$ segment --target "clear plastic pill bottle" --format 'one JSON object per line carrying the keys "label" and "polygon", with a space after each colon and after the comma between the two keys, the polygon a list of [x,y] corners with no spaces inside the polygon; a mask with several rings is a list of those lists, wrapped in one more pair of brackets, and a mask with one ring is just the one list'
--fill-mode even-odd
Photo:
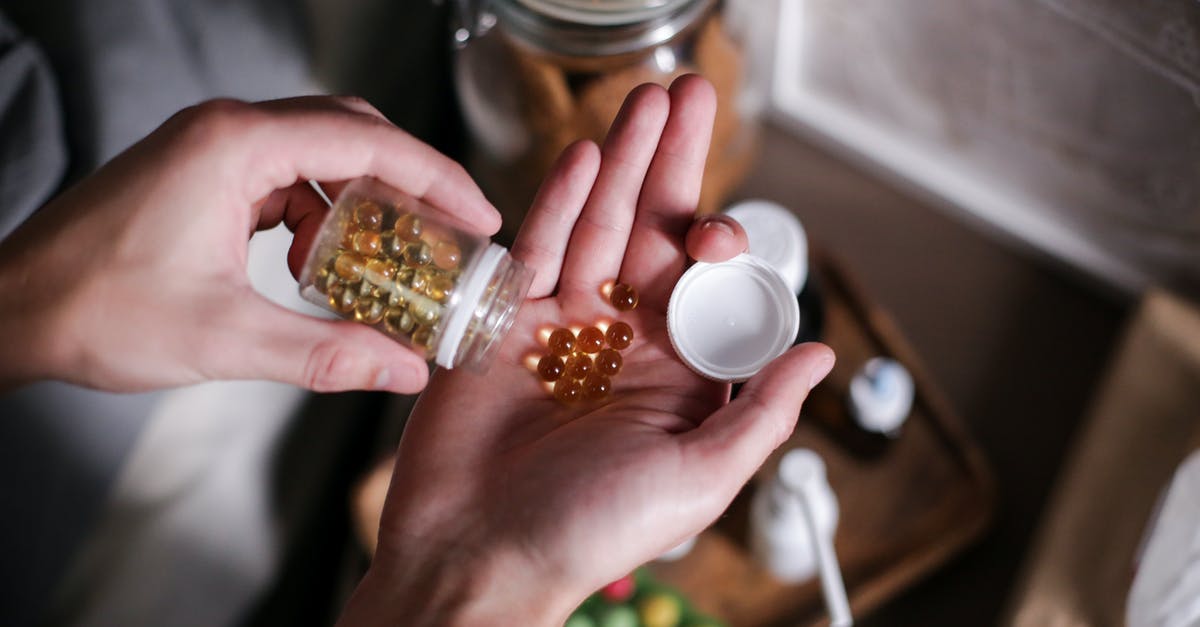
{"label": "clear plastic pill bottle", "polygon": [[501,247],[485,238],[465,231],[421,201],[370,177],[353,180],[341,192],[318,232],[301,273],[300,290],[304,298],[347,319],[369,325],[446,368],[464,367],[475,372],[485,372],[514,320],[532,279],[532,272]]}

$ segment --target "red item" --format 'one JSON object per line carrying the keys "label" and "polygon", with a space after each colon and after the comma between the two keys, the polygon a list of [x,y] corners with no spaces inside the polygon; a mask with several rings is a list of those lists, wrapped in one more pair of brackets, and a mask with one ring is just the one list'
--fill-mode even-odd
{"label": "red item", "polygon": [[603,598],[613,603],[621,603],[632,597],[635,591],[635,582],[634,577],[630,574],[607,585],[601,589],[600,593]]}

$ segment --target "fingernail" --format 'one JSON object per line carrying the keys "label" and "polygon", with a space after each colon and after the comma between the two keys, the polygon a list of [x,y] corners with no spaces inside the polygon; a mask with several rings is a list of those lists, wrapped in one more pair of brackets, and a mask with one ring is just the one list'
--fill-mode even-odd
{"label": "fingernail", "polygon": [[730,218],[718,215],[712,215],[704,218],[701,228],[706,230],[713,229],[722,231],[732,236],[736,236],[736,232],[733,226],[729,222]]}
{"label": "fingernail", "polygon": [[833,355],[825,355],[814,367],[811,373],[809,387],[810,391],[826,377],[831,371],[835,361]]}
{"label": "fingernail", "polygon": [[382,389],[386,389],[390,379],[390,371],[386,368],[379,371],[374,382],[373,389],[381,390]]}

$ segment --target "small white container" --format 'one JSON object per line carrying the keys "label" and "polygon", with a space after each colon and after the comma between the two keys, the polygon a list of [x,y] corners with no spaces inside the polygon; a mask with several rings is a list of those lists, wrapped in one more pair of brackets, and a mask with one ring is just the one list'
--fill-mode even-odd
{"label": "small white container", "polygon": [[724,213],[734,219],[742,226],[747,235],[749,253],[765,261],[781,275],[794,293],[799,294],[806,284],[808,275],[808,239],[802,224],[795,214],[782,205],[766,200],[755,199],[738,203],[727,209]]}
{"label": "small white container", "polygon": [[813,543],[808,521],[801,498],[805,498],[820,538],[832,538],[838,524],[839,510],[836,498],[825,477],[825,466],[819,455],[809,449],[796,449],[786,453],[780,463],[777,475],[755,493],[751,506],[750,521],[751,531],[750,544],[755,558],[780,580],[793,583],[807,580],[817,575],[819,564],[818,547]]}
{"label": "small white container", "polygon": [[667,316],[669,338],[680,358],[696,372],[710,379],[727,382],[744,382],[792,346],[800,327],[800,310],[794,293],[782,277],[766,262],[748,253],[728,261],[717,263],[696,263],[678,281],[669,300]]}
{"label": "small white container", "polygon": [[863,429],[870,432],[895,437],[911,413],[915,395],[915,385],[911,375],[905,367],[894,359],[883,357],[869,359],[852,379],[849,388],[849,404],[850,412],[858,425]]}

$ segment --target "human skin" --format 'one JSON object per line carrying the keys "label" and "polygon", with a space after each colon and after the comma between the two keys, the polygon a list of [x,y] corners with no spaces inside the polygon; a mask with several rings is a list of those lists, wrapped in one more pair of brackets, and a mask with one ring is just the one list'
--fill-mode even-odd
{"label": "human skin", "polygon": [[[341,625],[559,625],[585,596],[703,529],[723,511],[747,479],[791,433],[808,390],[830,372],[834,357],[826,346],[809,343],[792,349],[750,380],[730,403],[730,385],[705,379],[688,369],[671,349],[664,323],[670,290],[687,265],[686,249],[703,258],[729,258],[745,238],[723,221],[692,224],[716,102],[711,86],[700,77],[684,76],[667,90],[649,84],[632,91],[601,149],[586,141],[568,147],[543,185],[511,252],[537,272],[529,298],[486,376],[456,370],[436,372],[407,422],[383,508],[374,562],[342,615]],[[636,331],[609,401],[565,405],[553,399],[529,367],[529,357],[544,354],[544,329],[559,326],[584,326],[598,319],[625,319]],[[618,313],[601,297],[600,284],[617,278],[640,289],[641,303],[633,312]]]}
{"label": "human skin", "polygon": [[[767,367],[729,403],[729,386],[697,377],[673,354],[665,333],[665,303],[689,256],[714,262],[745,250],[745,234],[727,218],[692,220],[716,102],[710,85],[691,75],[670,87],[643,86],[632,93],[601,150],[587,141],[568,148],[544,184],[512,252],[537,272],[530,296],[488,376],[440,370],[419,402],[403,438],[381,522],[377,556],[342,618],[342,625],[559,624],[582,597],[703,528],[723,510],[746,479],[790,433],[807,391],[832,368],[833,354],[820,344],[796,347]],[[499,217],[461,167],[396,128],[362,100],[320,97],[260,103],[215,101],[186,110],[50,203],[0,244],[0,387],[53,378],[109,391],[137,391],[223,379],[272,379],[319,390],[380,389],[409,394],[426,386],[427,367],[420,358],[364,325],[313,319],[273,305],[254,292],[246,275],[247,242],[254,232],[284,223],[296,233],[288,262],[296,273],[326,210],[305,182],[320,179],[334,194],[342,181],[369,174],[445,210],[447,219],[487,235],[499,228]],[[610,402],[566,407],[552,401],[526,365],[544,325],[581,325],[617,315],[598,293],[601,283],[618,277],[641,290],[640,308],[622,316],[637,334]]]}
{"label": "human skin", "polygon": [[176,114],[161,127],[49,203],[0,244],[0,389],[48,377],[109,391],[138,391],[223,379],[273,379],[317,390],[379,389],[408,394],[422,389],[429,373],[423,359],[372,330],[354,323],[325,321],[295,313],[269,302],[252,289],[246,270],[248,240],[254,232],[285,223],[296,235],[289,262],[298,268],[326,209],[306,180],[337,182],[370,174],[445,211],[446,218],[488,236],[500,227],[500,217],[460,165],[394,126],[366,102],[355,98],[308,97],[252,104],[229,100],[207,102]]}

